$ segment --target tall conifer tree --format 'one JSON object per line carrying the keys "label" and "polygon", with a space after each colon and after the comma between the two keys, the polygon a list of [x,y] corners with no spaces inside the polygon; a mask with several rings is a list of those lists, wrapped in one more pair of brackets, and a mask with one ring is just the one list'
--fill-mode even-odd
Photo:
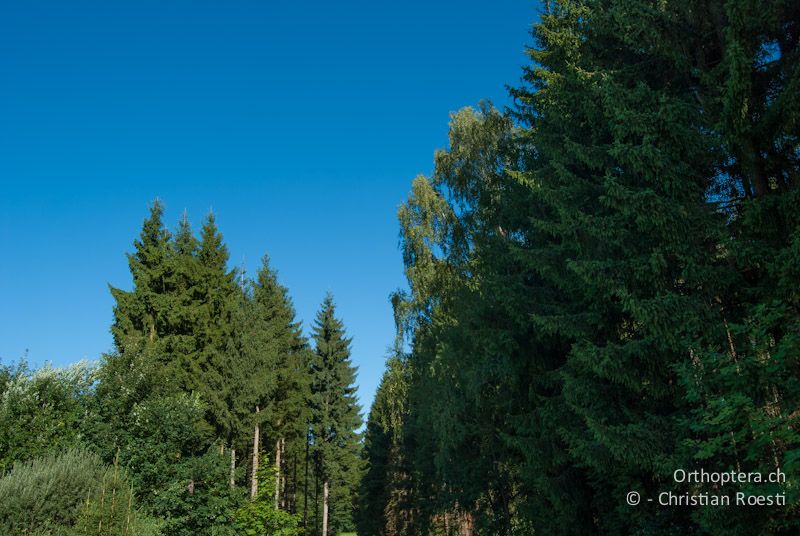
{"label": "tall conifer tree", "polygon": [[[287,467],[287,450],[291,451],[294,461],[304,445],[308,411],[307,404],[310,385],[308,363],[309,355],[308,344],[295,317],[295,312],[287,289],[279,283],[276,271],[269,266],[269,259],[265,256],[255,278],[245,296],[246,311],[240,349],[242,370],[239,375],[242,386],[238,390],[242,395],[235,404],[240,420],[250,423],[250,428],[255,425],[253,412],[256,406],[260,408],[257,420],[267,439],[280,474],[276,482],[276,495],[280,505],[286,506],[289,501],[287,483],[290,476]],[[297,484],[293,479],[289,486],[294,494]]]}
{"label": "tall conifer tree", "polygon": [[350,339],[346,336],[343,324],[335,315],[335,308],[332,295],[328,293],[317,315],[312,333],[315,349],[311,364],[311,425],[317,474],[320,478],[323,498],[323,536],[351,528],[353,524],[352,517],[357,481],[359,477],[359,437],[356,430],[361,426],[360,409],[357,402],[355,385],[356,371],[350,360]]}
{"label": "tall conifer tree", "polygon": [[229,379],[240,367],[241,356],[234,352],[229,351],[234,333],[233,313],[241,293],[236,284],[236,272],[227,268],[229,256],[228,250],[217,227],[214,214],[210,212],[201,229],[197,255],[199,275],[196,290],[198,294],[197,324],[195,330],[198,352],[187,377],[187,386],[198,393],[209,406],[209,421],[223,438],[231,437],[236,422],[229,401],[228,391],[236,387]]}
{"label": "tall conifer tree", "polygon": [[111,293],[115,300],[114,321],[111,330],[118,350],[153,348],[157,348],[159,335],[163,335],[165,318],[169,307],[169,294],[171,281],[170,244],[171,235],[163,223],[164,206],[157,198],[151,205],[149,217],[144,221],[139,238],[134,243],[135,252],[128,254],[128,262],[133,281],[133,290],[126,291],[110,286]]}
{"label": "tall conifer tree", "polygon": [[199,288],[200,269],[197,256],[198,242],[193,233],[185,211],[171,240],[171,291],[173,295],[170,308],[166,315],[167,321],[166,329],[170,339],[163,349],[170,357],[170,372],[178,381],[182,389],[188,390],[191,384],[189,377],[194,375],[195,365],[198,358],[198,337],[197,339],[199,313],[202,305],[200,301]]}

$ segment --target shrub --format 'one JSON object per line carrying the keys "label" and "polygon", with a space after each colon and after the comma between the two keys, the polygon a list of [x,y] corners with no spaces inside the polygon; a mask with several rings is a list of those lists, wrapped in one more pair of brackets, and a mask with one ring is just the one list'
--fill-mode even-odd
{"label": "shrub", "polygon": [[63,528],[73,526],[80,514],[82,503],[97,490],[106,470],[98,456],[83,449],[71,449],[61,454],[51,454],[25,462],[15,464],[7,475],[0,479],[0,534],[23,534],[50,529],[54,535],[64,533]]}
{"label": "shrub", "polygon": [[158,534],[158,528],[154,521],[135,510],[131,488],[118,467],[110,468],[104,465],[98,456],[84,449],[76,448],[57,454],[51,454],[26,462],[16,463],[8,474],[0,479],[0,534],[48,536],[113,536],[125,534],[147,536]]}
{"label": "shrub", "polygon": [[300,526],[300,516],[296,514],[291,514],[275,507],[273,494],[276,478],[275,470],[269,463],[267,457],[261,456],[262,463],[258,471],[259,488],[256,497],[237,511],[236,518],[237,533],[249,536],[298,536],[302,534]]}

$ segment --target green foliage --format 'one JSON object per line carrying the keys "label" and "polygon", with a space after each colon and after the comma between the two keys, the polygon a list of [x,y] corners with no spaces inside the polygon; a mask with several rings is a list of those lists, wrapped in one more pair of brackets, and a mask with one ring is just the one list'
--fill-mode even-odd
{"label": "green foliage", "polygon": [[187,218],[183,218],[174,237],[164,226],[162,219],[164,207],[157,199],[151,207],[150,216],[144,222],[139,239],[134,242],[135,252],[128,256],[134,288],[130,291],[110,288],[115,301],[113,335],[119,353],[144,354],[164,368],[164,377],[170,379],[173,390],[198,393],[207,405],[206,421],[220,434],[230,438],[234,424],[226,398],[225,370],[236,357],[226,354],[234,325],[231,317],[237,292],[234,281],[235,273],[227,269],[228,251],[218,230],[213,213],[209,214],[201,230],[199,242],[192,234]]}
{"label": "green foliage", "polygon": [[301,518],[300,514],[291,514],[275,507],[274,496],[276,473],[274,466],[270,465],[268,458],[264,457],[258,471],[259,490],[256,496],[239,509],[236,513],[235,522],[237,533],[246,536],[302,536]]}
{"label": "green foliage", "polygon": [[[392,515],[414,520],[407,533],[550,534],[772,534],[797,532],[798,373],[798,275],[797,158],[798,10],[785,3],[592,1],[545,2],[521,88],[511,90],[518,106],[505,115],[484,105],[452,115],[448,150],[436,152],[434,175],[416,178],[398,215],[409,290],[392,296],[400,333],[410,343],[408,389],[390,395],[407,412],[399,428],[386,426],[387,394],[380,390],[369,417],[360,519],[368,533],[385,534]],[[623,500],[630,489],[653,499],[660,491],[688,492],[670,478],[677,469],[785,471],[790,484],[742,488],[746,492],[785,493],[789,508],[660,508],[649,501],[631,509]],[[402,482],[390,449],[398,436],[412,476],[407,505],[392,504],[383,490]],[[715,492],[713,485],[700,485],[696,491]]]}
{"label": "green foliage", "polygon": [[282,439],[296,443],[304,440],[308,413],[307,403],[309,386],[308,363],[308,344],[295,317],[295,311],[287,289],[279,283],[276,271],[269,266],[269,258],[265,256],[255,278],[241,296],[234,317],[236,333],[227,354],[238,357],[226,367],[229,375],[236,375],[235,390],[229,397],[229,403],[236,420],[240,447],[247,447],[254,422],[254,407],[260,407],[259,420],[264,434],[272,440]]}
{"label": "green foliage", "polygon": [[[240,327],[236,350],[241,357],[237,395],[231,402],[239,423],[244,427],[242,437],[246,437],[243,447],[248,451],[251,447],[250,435],[257,420],[260,425],[263,445],[269,445],[276,460],[280,449],[280,483],[278,491],[278,501],[287,511],[296,512],[304,503],[305,476],[302,470],[298,473],[298,464],[304,460],[309,410],[308,404],[310,384],[309,366],[310,352],[307,341],[295,316],[294,308],[287,289],[279,283],[277,272],[270,266],[268,257],[264,256],[261,266],[243,294],[238,323]],[[261,410],[254,416],[256,406]]]}
{"label": "green foliage", "polygon": [[107,355],[98,371],[99,383],[96,390],[98,409],[101,418],[96,427],[95,442],[109,463],[119,453],[121,464],[130,470],[135,488],[138,492],[148,496],[174,478],[184,460],[203,454],[210,447],[213,437],[204,420],[206,405],[195,395],[189,395],[173,389],[158,363],[147,355],[130,353]]}
{"label": "green foliage", "polygon": [[0,479],[0,531],[4,534],[45,534],[71,536],[134,534],[145,536],[159,534],[157,522],[137,511],[131,488],[118,466],[111,468],[104,465],[98,456],[82,449],[72,449],[59,454],[52,454],[23,463],[17,463],[7,475]]}
{"label": "green foliage", "polygon": [[96,377],[94,368],[83,362],[61,369],[55,369],[48,365],[35,371],[30,371],[23,361],[14,367],[3,368],[0,391],[0,475],[10,468],[14,462],[28,460],[52,452],[79,445],[85,438],[85,433],[94,419],[91,401],[92,387]]}
{"label": "green foliage", "polygon": [[238,487],[230,488],[228,484],[228,460],[215,445],[202,456],[191,458],[179,464],[168,481],[149,498],[150,510],[165,520],[162,530],[166,536],[183,536],[198,535],[221,536],[231,534],[235,513],[244,500],[244,490]]}
{"label": "green foliage", "polygon": [[129,292],[112,287],[110,289],[116,303],[114,309],[114,321],[112,332],[117,348],[121,350],[141,350],[147,345],[155,345],[165,325],[166,312],[169,308],[168,292],[172,275],[172,268],[169,261],[169,247],[170,233],[164,228],[162,219],[164,207],[158,198],[151,206],[150,215],[144,222],[139,239],[134,242],[135,252],[127,255],[135,290]]}
{"label": "green foliage", "polygon": [[60,454],[53,453],[27,462],[17,462],[7,474],[0,479],[0,533],[14,534],[46,529],[57,531],[73,526],[80,514],[83,501],[96,492],[107,470],[98,456],[82,449],[73,449]]}
{"label": "green foliage", "polygon": [[88,495],[82,507],[74,527],[69,532],[69,536],[126,536],[130,534],[140,536],[160,536],[160,523],[153,519],[143,514],[135,508],[134,492],[116,463],[113,469],[106,471],[99,484],[99,489]]}
{"label": "green foliage", "polygon": [[[513,443],[519,430],[519,418],[531,414],[526,400],[545,377],[532,374],[525,361],[516,361],[526,343],[544,347],[545,339],[534,340],[529,330],[520,328],[525,313],[515,312],[515,317],[506,317],[516,307],[526,307],[537,282],[521,272],[519,262],[509,254],[509,239],[526,220],[514,211],[526,200],[525,191],[505,174],[502,164],[522,159],[525,154],[514,146],[515,134],[509,118],[483,103],[478,110],[466,109],[451,116],[450,150],[437,152],[433,178],[415,178],[409,200],[399,211],[410,294],[397,294],[393,299],[401,331],[410,335],[415,349],[406,359],[408,386],[388,394],[393,405],[407,408],[408,416],[382,432],[402,438],[402,451],[410,466],[414,489],[396,491],[405,504],[391,506],[381,522],[389,529],[391,519],[413,521],[415,534],[442,529],[445,517],[461,524],[477,510],[479,527],[490,533],[504,533],[512,528],[511,512],[525,505],[512,464],[524,453]],[[396,487],[399,474],[392,464],[389,479]],[[514,529],[523,535],[531,529],[524,526]],[[410,494],[425,500],[408,500]]]}
{"label": "green foliage", "polygon": [[411,487],[409,481],[410,473],[403,433],[408,417],[407,399],[408,395],[408,367],[402,356],[392,356],[387,362],[387,369],[378,388],[367,420],[364,443],[363,455],[366,468],[359,484],[356,525],[360,534],[396,536],[412,533],[411,504],[409,500]]}
{"label": "green foliage", "polygon": [[230,370],[236,367],[239,356],[226,351],[233,333],[234,325],[232,317],[238,291],[235,282],[235,272],[227,270],[228,251],[217,228],[214,216],[211,212],[202,226],[197,254],[197,262],[199,269],[195,290],[198,300],[194,335],[198,343],[197,354],[186,374],[186,389],[197,392],[208,405],[208,421],[221,436],[227,438],[231,437],[235,426],[231,408],[226,396],[232,387],[225,379]]}
{"label": "green foliage", "polygon": [[308,371],[308,362],[310,355],[308,344],[295,317],[295,311],[287,289],[278,282],[277,272],[270,267],[266,255],[253,283],[252,305],[254,321],[252,339],[262,355],[270,355],[271,359],[266,363],[251,368],[269,370],[272,374],[272,390],[264,392],[260,405],[264,408],[269,416],[267,432],[269,436],[287,439],[294,442],[305,439],[308,416],[307,402],[309,395],[310,381]]}
{"label": "green foliage", "polygon": [[359,437],[356,431],[361,425],[360,409],[356,397],[355,377],[356,371],[350,360],[350,339],[346,337],[343,324],[336,316],[332,295],[327,294],[315,322],[312,335],[316,348],[311,363],[311,393],[310,397],[311,421],[311,431],[316,474],[321,482],[328,481],[330,488],[330,511],[329,530],[333,533],[354,527],[352,517],[360,471]]}
{"label": "green foliage", "polygon": [[[237,485],[244,481],[254,425],[258,423],[269,442],[283,446],[284,461],[290,452],[295,463],[304,443],[307,417],[308,379],[308,350],[286,289],[280,285],[266,258],[254,281],[246,280],[243,272],[227,270],[228,251],[211,213],[195,239],[185,214],[173,236],[164,229],[161,219],[164,207],[155,202],[130,259],[134,288],[129,293],[111,289],[117,301],[114,330],[118,353],[107,356],[101,368],[97,396],[101,417],[94,430],[94,441],[108,459],[119,449],[121,463],[129,469],[136,493],[151,512],[165,518],[164,534],[228,534],[233,514],[243,498],[242,487],[228,485],[231,477]],[[296,509],[298,479],[295,472],[291,481],[283,463],[282,502],[286,508]],[[239,468],[232,472],[227,448],[236,450]]]}
{"label": "green foliage", "polygon": [[104,424],[98,427],[97,442],[107,459],[118,455],[120,464],[128,471],[133,488],[142,505],[155,515],[165,519],[162,531],[166,535],[215,534],[230,524],[233,514],[243,497],[243,491],[228,487],[228,458],[222,455],[218,444],[212,442],[213,434],[205,419],[206,406],[198,396],[179,392],[169,394],[169,382],[165,382],[157,362],[144,355],[108,355],[99,371],[98,400]]}

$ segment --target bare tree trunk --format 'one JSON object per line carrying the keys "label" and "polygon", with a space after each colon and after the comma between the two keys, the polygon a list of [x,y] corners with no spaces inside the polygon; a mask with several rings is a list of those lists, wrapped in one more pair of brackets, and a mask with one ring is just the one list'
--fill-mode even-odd
{"label": "bare tree trunk", "polygon": [[275,508],[277,509],[279,506],[280,491],[281,475],[281,441],[279,438],[276,442],[275,451],[276,452],[275,459],[276,480],[275,483]]}
{"label": "bare tree trunk", "polygon": [[[259,465],[259,452],[260,438],[259,436],[260,430],[258,421],[256,419],[256,423],[254,429],[253,452],[253,462],[251,478],[251,487],[250,494],[252,500],[256,497],[258,490],[258,478],[257,474]],[[256,415],[258,416],[260,410],[258,406],[256,406]]]}
{"label": "bare tree trunk", "polygon": [[297,456],[296,451],[293,455],[293,474],[291,492],[290,506],[289,511],[293,514],[297,514],[297,491],[298,487],[297,472]]}
{"label": "bare tree trunk", "polygon": [[310,434],[308,430],[306,430],[306,438],[305,461],[304,495],[304,502],[303,525],[304,529],[307,528],[308,498],[309,465],[309,454]]}
{"label": "bare tree trunk", "polygon": [[279,473],[278,478],[280,484],[281,494],[280,493],[281,501],[281,509],[287,510],[287,478],[289,469],[288,466],[288,460],[286,459],[285,442],[285,438],[281,438],[281,451],[284,465],[287,465],[286,470],[281,473]]}
{"label": "bare tree trunk", "polygon": [[328,523],[329,501],[329,484],[327,478],[323,482],[323,509],[322,532],[322,536],[327,536],[328,532]]}
{"label": "bare tree trunk", "polygon": [[318,534],[319,530],[319,484],[317,472],[315,469],[315,498],[314,502],[315,512],[315,534]]}
{"label": "bare tree trunk", "polygon": [[471,512],[465,512],[459,515],[459,528],[458,533],[462,536],[472,536],[474,527],[474,520]]}
{"label": "bare tree trunk", "polygon": [[235,448],[230,448],[230,469],[229,484],[231,488],[235,488],[235,477],[236,457],[236,453]]}

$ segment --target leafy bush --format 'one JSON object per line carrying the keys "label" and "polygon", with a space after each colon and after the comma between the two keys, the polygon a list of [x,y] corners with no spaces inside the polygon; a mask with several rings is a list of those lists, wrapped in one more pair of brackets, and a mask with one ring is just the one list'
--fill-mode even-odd
{"label": "leafy bush", "polygon": [[95,378],[95,369],[85,362],[80,363],[64,368],[53,368],[49,365],[32,372],[24,362],[12,367],[4,367],[0,373],[0,460],[0,474],[9,469],[13,463],[30,459],[52,452],[78,446],[83,439],[83,431],[92,417],[90,399]]}
{"label": "leafy bush", "polygon": [[98,456],[79,447],[60,454],[51,454],[26,462],[16,463],[8,474],[0,479],[0,534],[13,534],[63,536],[112,536],[125,533],[115,529],[128,527],[131,534],[149,536],[159,534],[155,523],[135,510],[130,487],[117,467],[111,469],[104,465]]}
{"label": "leafy bush", "polygon": [[98,449],[109,462],[118,453],[121,466],[127,469],[136,496],[147,510],[165,521],[161,529],[166,536],[207,536],[231,533],[233,517],[244,496],[242,488],[231,489],[228,483],[230,459],[220,453],[220,445],[213,442],[214,432],[205,421],[208,406],[196,395],[178,391],[157,357],[144,353],[132,351],[106,356],[98,371],[97,404],[100,416],[94,435]]}
{"label": "leafy bush", "polygon": [[298,536],[302,534],[302,530],[300,526],[301,518],[299,514],[291,514],[275,507],[274,500],[274,493],[276,477],[274,467],[270,466],[266,457],[262,457],[263,462],[260,467],[258,473],[259,489],[255,499],[248,503],[237,511],[236,520],[237,534],[242,534],[248,536]]}
{"label": "leafy bush", "polygon": [[106,470],[99,457],[85,450],[73,449],[60,454],[51,454],[28,462],[16,463],[8,474],[0,479],[0,534],[22,534],[50,529],[54,535],[64,533],[64,528],[73,526],[80,515],[82,503],[96,491],[105,474]]}
{"label": "leafy bush", "polygon": [[160,534],[159,523],[138,511],[134,508],[134,495],[133,490],[116,464],[114,469],[106,472],[103,478],[99,492],[95,492],[94,497],[89,497],[85,502],[75,526],[70,533],[71,536],[156,536]]}
{"label": "leafy bush", "polygon": [[225,456],[221,455],[217,446],[212,446],[204,455],[183,459],[177,463],[177,470],[172,481],[161,488],[153,490],[148,500],[151,511],[166,519],[162,530],[166,536],[218,536],[239,535],[231,530],[236,510],[244,498],[244,491],[242,487],[230,488],[228,481],[229,469],[229,459]]}

